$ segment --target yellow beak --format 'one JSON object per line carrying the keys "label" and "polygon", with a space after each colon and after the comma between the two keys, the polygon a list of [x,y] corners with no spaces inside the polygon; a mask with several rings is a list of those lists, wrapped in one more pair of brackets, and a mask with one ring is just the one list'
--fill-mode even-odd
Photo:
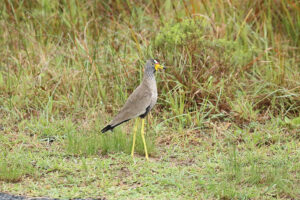
{"label": "yellow beak", "polygon": [[156,62],[155,67],[156,72],[158,69],[164,69],[164,66],[163,66],[158,63],[157,64]]}

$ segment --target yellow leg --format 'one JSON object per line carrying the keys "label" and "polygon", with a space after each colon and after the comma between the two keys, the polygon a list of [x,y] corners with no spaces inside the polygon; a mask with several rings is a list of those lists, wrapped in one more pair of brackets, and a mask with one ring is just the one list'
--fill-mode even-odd
{"label": "yellow leg", "polygon": [[136,136],[138,121],[138,117],[135,122],[135,123],[133,131],[133,140],[132,147],[131,156],[134,157],[134,152],[135,146]]}
{"label": "yellow leg", "polygon": [[142,122],[141,134],[144,145],[145,156],[147,160],[149,160],[148,155],[146,144],[144,133],[144,124],[145,120],[143,117]]}

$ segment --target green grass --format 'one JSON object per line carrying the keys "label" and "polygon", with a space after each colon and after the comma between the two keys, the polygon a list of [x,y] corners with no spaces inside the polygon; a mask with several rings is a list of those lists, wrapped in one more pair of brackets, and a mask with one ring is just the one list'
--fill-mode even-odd
{"label": "green grass", "polygon": [[[70,1],[30,0],[26,1],[4,0],[0,4],[0,107],[0,191],[29,196],[47,196],[57,198],[89,198],[104,197],[108,199],[299,199],[300,149],[299,127],[300,105],[300,34],[300,2],[279,0],[229,1],[164,1],[156,0],[134,1]],[[168,69],[163,73],[156,73],[159,95],[158,103],[146,120],[145,131],[150,160],[146,163],[141,137],[138,131],[135,158],[131,158],[133,120],[103,135],[100,131],[118,111],[142,78],[144,61],[152,57],[159,59]]]}
{"label": "green grass", "polygon": [[[95,155],[100,154],[104,155],[109,153],[118,152],[123,152],[127,154],[131,154],[132,144],[132,137],[122,132],[118,129],[111,133],[103,134],[99,134],[100,127],[98,127],[98,130],[94,130],[94,132],[90,133],[86,133],[80,132],[70,133],[66,135],[66,150],[70,153],[76,155]],[[144,148],[141,136],[138,131],[136,141],[135,152],[137,152],[141,155],[144,155]],[[154,143],[151,138],[147,137],[146,142],[148,153],[149,155],[153,155],[154,151]]]}
{"label": "green grass", "polygon": [[1,181],[10,182],[17,182],[21,180],[23,176],[33,176],[36,169],[32,166],[31,161],[31,156],[30,154],[26,154],[22,151],[21,150],[17,150],[14,152],[9,152],[5,151],[1,152],[0,169],[0,179]]}

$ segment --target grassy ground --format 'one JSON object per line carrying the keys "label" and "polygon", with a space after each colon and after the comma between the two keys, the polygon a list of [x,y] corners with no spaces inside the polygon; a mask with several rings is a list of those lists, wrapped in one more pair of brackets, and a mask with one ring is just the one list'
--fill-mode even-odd
{"label": "grassy ground", "polygon": [[[103,197],[110,199],[300,199],[300,176],[300,11],[300,2],[286,0],[222,1],[161,1],[157,0],[133,1],[49,1],[22,1],[6,0],[0,2],[0,103],[0,191],[31,196],[45,196],[59,198],[90,198]],[[148,117],[146,128],[150,159],[149,163],[145,161],[141,138],[138,137],[135,159],[130,157],[132,121],[105,135],[100,134],[101,129],[119,109],[132,91],[141,81],[145,60],[151,57],[157,58],[169,68],[165,73],[157,73],[159,96],[158,104]]]}

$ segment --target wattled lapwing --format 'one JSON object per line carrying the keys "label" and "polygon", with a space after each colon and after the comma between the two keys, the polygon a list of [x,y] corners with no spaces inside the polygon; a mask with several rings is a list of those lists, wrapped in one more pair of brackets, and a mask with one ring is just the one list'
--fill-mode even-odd
{"label": "wattled lapwing", "polygon": [[141,83],[133,92],[129,97],[125,104],[120,111],[107,126],[102,129],[101,132],[104,133],[109,130],[113,130],[117,126],[134,118],[137,118],[135,123],[133,137],[133,141],[131,155],[133,158],[135,145],[137,127],[138,123],[138,117],[142,118],[141,134],[144,146],[145,154],[146,159],[148,160],[148,154],[144,134],[144,126],[145,118],[149,111],[153,108],[157,101],[157,89],[155,77],[155,72],[160,69],[164,69],[164,66],[160,65],[158,61],[154,59],[151,59],[146,62],[143,79]]}

